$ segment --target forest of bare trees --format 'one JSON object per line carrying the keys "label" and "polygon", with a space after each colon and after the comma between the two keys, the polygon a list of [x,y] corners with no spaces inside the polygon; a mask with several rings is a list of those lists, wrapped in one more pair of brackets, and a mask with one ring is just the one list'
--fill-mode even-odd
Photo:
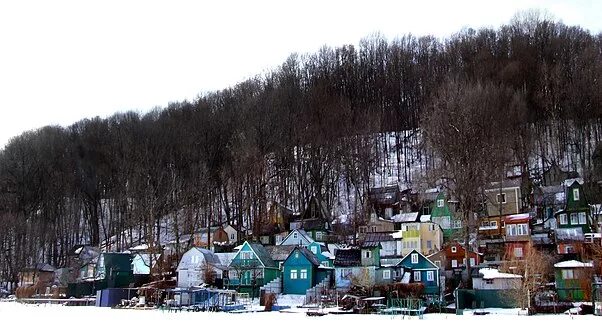
{"label": "forest of bare trees", "polygon": [[[268,202],[277,201],[295,210],[302,210],[311,194],[323,199],[335,214],[365,214],[366,189],[375,184],[374,177],[395,173],[399,184],[411,184],[418,172],[426,174],[438,160],[431,149],[419,149],[421,134],[420,119],[450,78],[462,83],[478,84],[520,95],[525,108],[518,121],[514,110],[489,116],[469,116],[494,130],[503,120],[516,126],[505,129],[515,162],[537,173],[554,162],[579,171],[586,181],[599,180],[595,159],[601,159],[602,121],[602,37],[576,27],[532,16],[520,17],[497,29],[463,30],[446,39],[407,35],[390,41],[377,34],[361,40],[357,46],[325,47],[315,54],[290,56],[281,66],[266,74],[221,91],[204,94],[192,102],[178,102],[142,115],[134,112],[119,113],[107,118],[85,119],[68,127],[46,127],[14,137],[0,153],[0,278],[13,281],[21,267],[38,262],[65,265],[68,250],[76,244],[98,245],[107,237],[115,236],[118,245],[134,232],[142,234],[138,239],[155,246],[167,232],[177,238],[206,226],[226,223],[257,234],[267,213]],[[428,120],[446,120],[431,115]]]}

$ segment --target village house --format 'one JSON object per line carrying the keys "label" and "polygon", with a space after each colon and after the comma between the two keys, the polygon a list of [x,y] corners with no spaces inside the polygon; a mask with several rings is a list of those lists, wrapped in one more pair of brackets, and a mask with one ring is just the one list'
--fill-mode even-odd
{"label": "village house", "polygon": [[443,244],[443,233],[439,225],[431,222],[404,222],[401,226],[401,230],[393,235],[394,239],[401,237],[401,255],[406,255],[413,250],[416,250],[426,255],[431,254],[440,250]]}
{"label": "village house", "polygon": [[221,263],[219,258],[214,252],[207,249],[197,247],[193,247],[183,254],[176,270],[177,272],[177,287],[184,288],[199,286],[205,283],[212,285],[215,284],[215,279],[222,279],[225,268]]}
{"label": "village house", "polygon": [[195,247],[198,247],[212,249],[214,245],[227,245],[231,243],[230,241],[229,235],[220,225],[215,227],[207,228],[202,228],[193,234],[193,243]]}
{"label": "village house", "polygon": [[[38,263],[34,265],[23,269],[19,272],[18,277],[19,278],[18,287],[26,287],[35,285],[45,290],[45,288],[49,286],[53,283],[55,276],[55,268],[49,264],[43,263]],[[43,292],[37,292],[40,293],[45,293]]]}
{"label": "village house", "polygon": [[229,280],[229,286],[241,292],[249,293],[253,296],[258,296],[260,287],[269,282],[280,277],[280,271],[278,266],[270,256],[265,247],[257,243],[250,243],[246,240],[231,262],[228,268]]}
{"label": "village house", "polygon": [[410,283],[422,283],[424,286],[424,294],[428,296],[440,296],[440,269],[425,256],[416,250],[413,250],[402,259],[397,266],[403,268],[405,272],[409,272],[411,276]]}
{"label": "village house", "polygon": [[504,232],[505,248],[505,260],[518,259],[523,259],[531,246],[531,236],[530,229],[531,217],[529,213],[521,213],[523,214],[508,215],[504,217],[505,228]]}
{"label": "village house", "polygon": [[556,291],[560,300],[567,301],[582,301],[586,300],[586,297],[590,297],[593,271],[593,263],[589,262],[582,262],[574,260],[570,260],[557,263],[554,265],[555,271],[555,275]]}
{"label": "village house", "polygon": [[473,277],[473,290],[510,290],[519,288],[522,282],[522,276],[515,274],[501,272],[497,269],[491,268],[480,268],[478,274],[478,275]]}
{"label": "village house", "polygon": [[388,220],[392,219],[394,215],[400,213],[402,209],[401,200],[401,193],[398,186],[394,184],[394,186],[377,187],[369,189],[368,200],[377,217]]}
{"label": "village house", "polygon": [[290,230],[291,232],[297,229],[303,229],[313,240],[321,242],[326,241],[328,235],[331,231],[332,222],[333,220],[329,210],[324,201],[319,200],[314,195],[310,200],[305,210],[301,214],[300,219],[290,222]]}
{"label": "village house", "polygon": [[372,212],[368,222],[362,225],[358,226],[358,238],[363,239],[366,234],[371,233],[391,232],[395,230],[394,222],[381,218],[374,212]]}
{"label": "village house", "polygon": [[[460,275],[466,266],[466,251],[462,244],[456,242],[452,242],[445,245],[442,250],[433,254],[427,256],[430,261],[431,261],[444,272],[446,278],[451,278]],[[471,251],[469,253],[469,262],[471,267],[479,265],[482,261],[482,256],[478,253]]]}
{"label": "village house", "polygon": [[555,217],[557,221],[557,228],[581,228],[583,233],[590,233],[594,231],[592,224],[590,207],[585,197],[582,185],[579,179],[570,179],[565,182],[566,190],[565,196],[566,196],[565,208],[555,213]]}
{"label": "village house", "polygon": [[333,269],[329,267],[324,267],[313,253],[307,249],[308,248],[296,246],[283,263],[283,294],[306,294],[307,290],[323,282],[329,281]]}
{"label": "village house", "polygon": [[315,241],[305,230],[301,229],[293,229],[280,243],[279,245],[307,246]]}
{"label": "village house", "polygon": [[430,217],[432,222],[440,226],[443,232],[444,240],[448,241],[453,238],[460,238],[462,231],[462,221],[457,216],[455,212],[455,205],[451,203],[445,192],[439,192],[434,202],[432,203]]}

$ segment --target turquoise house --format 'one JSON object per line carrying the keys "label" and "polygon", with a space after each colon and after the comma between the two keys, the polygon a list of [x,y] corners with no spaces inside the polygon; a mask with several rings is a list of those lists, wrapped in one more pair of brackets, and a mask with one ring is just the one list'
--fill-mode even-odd
{"label": "turquoise house", "polygon": [[266,249],[261,244],[255,243],[250,243],[246,241],[241,248],[233,258],[229,266],[228,272],[229,276],[229,287],[245,293],[249,293],[254,296],[258,296],[259,288],[265,284],[275,279],[280,275],[280,271],[278,265],[270,256]]}
{"label": "turquoise house", "polygon": [[411,274],[411,282],[424,284],[425,292],[424,290],[425,295],[434,296],[440,296],[440,285],[439,268],[427,258],[423,255],[415,250],[413,250],[405,256],[396,266],[402,267]]}
{"label": "turquoise house", "polygon": [[311,251],[316,257],[319,260],[320,264],[326,267],[333,267],[334,255],[329,251],[327,246],[323,243],[317,242],[313,242],[307,246],[307,249]]}
{"label": "turquoise house", "polygon": [[294,294],[305,295],[307,290],[315,286],[328,277],[332,271],[332,268],[327,268],[323,266],[315,255],[305,247],[296,247],[284,262],[283,267],[283,294]]}

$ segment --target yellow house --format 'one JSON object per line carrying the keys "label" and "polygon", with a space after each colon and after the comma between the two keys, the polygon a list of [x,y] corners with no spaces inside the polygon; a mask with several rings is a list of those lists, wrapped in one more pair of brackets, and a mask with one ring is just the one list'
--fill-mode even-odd
{"label": "yellow house", "polygon": [[417,250],[424,255],[428,255],[437,252],[442,248],[443,242],[443,231],[439,225],[431,222],[413,222],[411,223],[405,223],[401,226],[401,230],[393,234],[395,238],[401,238],[401,254],[406,255],[413,250]]}

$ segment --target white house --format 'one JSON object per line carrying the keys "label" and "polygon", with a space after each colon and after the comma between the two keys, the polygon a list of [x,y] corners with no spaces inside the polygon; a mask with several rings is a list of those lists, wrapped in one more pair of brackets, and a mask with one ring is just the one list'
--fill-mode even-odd
{"label": "white house", "polygon": [[491,268],[484,268],[479,270],[479,276],[473,278],[473,288],[476,290],[498,290],[515,289],[519,287],[522,281],[522,276],[514,274],[499,272],[499,270]]}
{"label": "white house", "polygon": [[314,241],[305,230],[301,229],[294,229],[284,238],[280,244],[281,245],[288,245],[303,246],[305,247],[314,242]]}
{"label": "white house", "polygon": [[182,256],[177,268],[177,286],[181,288],[186,288],[194,286],[198,286],[205,283],[206,275],[205,277],[207,271],[215,272],[216,278],[222,278],[222,270],[224,267],[215,253],[209,250],[197,247],[193,247]]}
{"label": "white house", "polygon": [[235,228],[228,224],[227,224],[223,226],[224,231],[228,234],[229,243],[232,244],[236,244],[238,241],[238,232]]}

